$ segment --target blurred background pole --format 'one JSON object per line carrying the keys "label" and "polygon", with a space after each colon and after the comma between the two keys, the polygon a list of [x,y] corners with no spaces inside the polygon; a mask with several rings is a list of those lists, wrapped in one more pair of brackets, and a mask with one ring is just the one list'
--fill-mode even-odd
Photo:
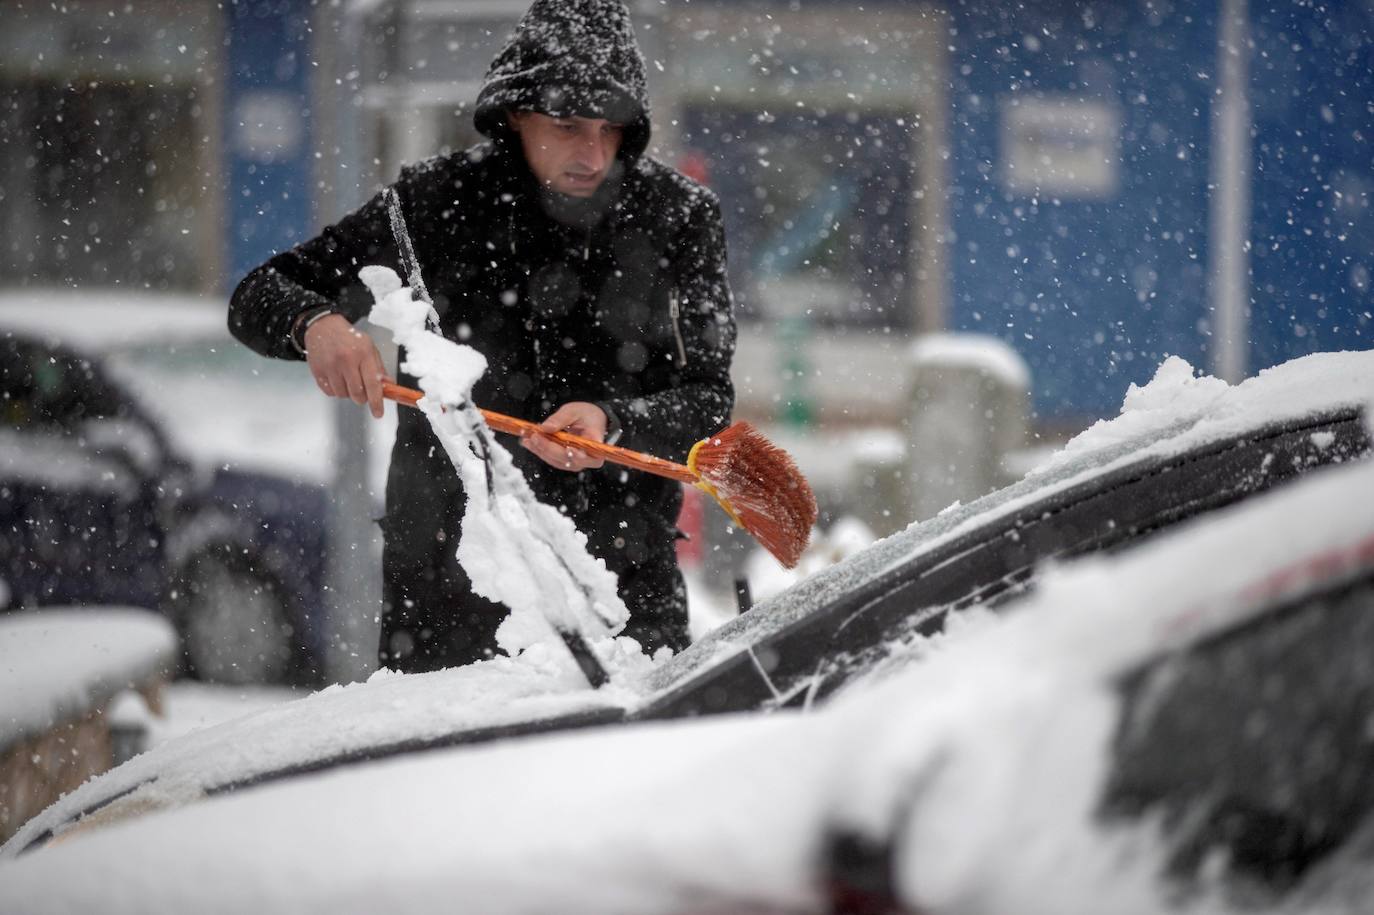
{"label": "blurred background pole", "polygon": [[815,419],[815,412],[809,389],[810,362],[809,357],[810,323],[806,315],[788,315],[782,319],[779,334],[781,345],[782,364],[780,368],[783,381],[783,398],[780,421],[783,426],[796,430],[810,429]]}
{"label": "blurred background pole", "polygon": [[[381,608],[380,533],[373,519],[380,511],[380,501],[370,489],[369,456],[372,418],[366,409],[347,399],[333,400],[335,437],[334,472],[328,521],[324,603],[329,613],[324,673],[329,681],[348,682],[366,678],[377,667],[378,622]],[[336,21],[341,39],[339,54],[330,67],[324,97],[332,97],[333,142],[321,138],[319,151],[329,191],[319,196],[327,212],[317,213],[316,224],[329,222],[365,201],[372,192],[373,174],[366,161],[362,139],[363,94],[367,85],[363,37],[371,4],[351,4]]]}
{"label": "blurred background pole", "polygon": [[381,601],[378,532],[368,474],[371,414],[348,399],[334,401],[335,431],[335,475],[329,512],[328,555],[325,569],[326,601],[330,618],[327,675],[332,681],[349,682],[365,678],[376,668]]}
{"label": "blurred background pole", "polygon": [[1212,249],[1210,261],[1211,308],[1214,316],[1212,373],[1231,384],[1245,378],[1248,370],[1249,315],[1248,252],[1250,218],[1251,118],[1248,96],[1249,29],[1246,0],[1220,0],[1218,58],[1219,83],[1213,106],[1210,213]]}

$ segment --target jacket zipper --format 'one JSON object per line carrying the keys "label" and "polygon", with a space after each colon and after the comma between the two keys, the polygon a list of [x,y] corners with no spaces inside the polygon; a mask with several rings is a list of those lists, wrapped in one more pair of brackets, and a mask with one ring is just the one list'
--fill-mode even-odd
{"label": "jacket zipper", "polygon": [[677,348],[677,364],[679,368],[684,368],[687,364],[687,357],[683,338],[680,327],[680,303],[677,289],[671,289],[669,295],[669,312]]}

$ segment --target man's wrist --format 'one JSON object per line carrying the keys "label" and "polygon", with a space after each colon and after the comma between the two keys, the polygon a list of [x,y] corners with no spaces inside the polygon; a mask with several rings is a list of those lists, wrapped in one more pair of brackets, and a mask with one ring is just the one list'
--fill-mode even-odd
{"label": "man's wrist", "polygon": [[333,305],[326,304],[309,308],[300,313],[293,322],[289,338],[294,349],[302,356],[306,356],[305,339],[306,332],[311,325],[329,315],[338,313]]}

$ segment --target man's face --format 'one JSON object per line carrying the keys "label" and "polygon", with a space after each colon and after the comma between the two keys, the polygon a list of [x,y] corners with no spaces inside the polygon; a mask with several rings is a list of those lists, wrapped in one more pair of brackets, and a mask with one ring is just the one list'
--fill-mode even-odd
{"label": "man's face", "polygon": [[553,117],[533,111],[516,111],[509,115],[511,126],[520,136],[526,160],[535,176],[545,187],[562,194],[579,197],[590,197],[603,182],[614,162],[623,138],[623,125],[602,119],[578,117]]}

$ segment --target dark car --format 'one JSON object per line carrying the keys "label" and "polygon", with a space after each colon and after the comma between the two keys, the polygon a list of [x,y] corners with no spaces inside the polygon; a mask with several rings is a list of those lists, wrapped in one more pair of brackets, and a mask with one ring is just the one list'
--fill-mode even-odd
{"label": "dark car", "polygon": [[[203,362],[207,340],[231,347],[221,312],[189,304],[104,306],[104,312],[139,332],[108,336],[91,327],[93,307],[61,303],[47,308],[6,306],[0,310],[0,570],[2,607],[19,608],[58,605],[129,604],[165,610],[181,632],[186,671],[206,679],[229,682],[312,682],[318,675],[325,637],[320,623],[326,496],[319,482],[248,468],[230,458],[193,460],[175,440],[164,411],[149,409],[150,394],[171,400],[188,397],[187,390],[141,391],[115,363],[146,365],[154,355]],[[236,393],[221,389],[213,400],[201,393],[203,410],[215,416]]]}

